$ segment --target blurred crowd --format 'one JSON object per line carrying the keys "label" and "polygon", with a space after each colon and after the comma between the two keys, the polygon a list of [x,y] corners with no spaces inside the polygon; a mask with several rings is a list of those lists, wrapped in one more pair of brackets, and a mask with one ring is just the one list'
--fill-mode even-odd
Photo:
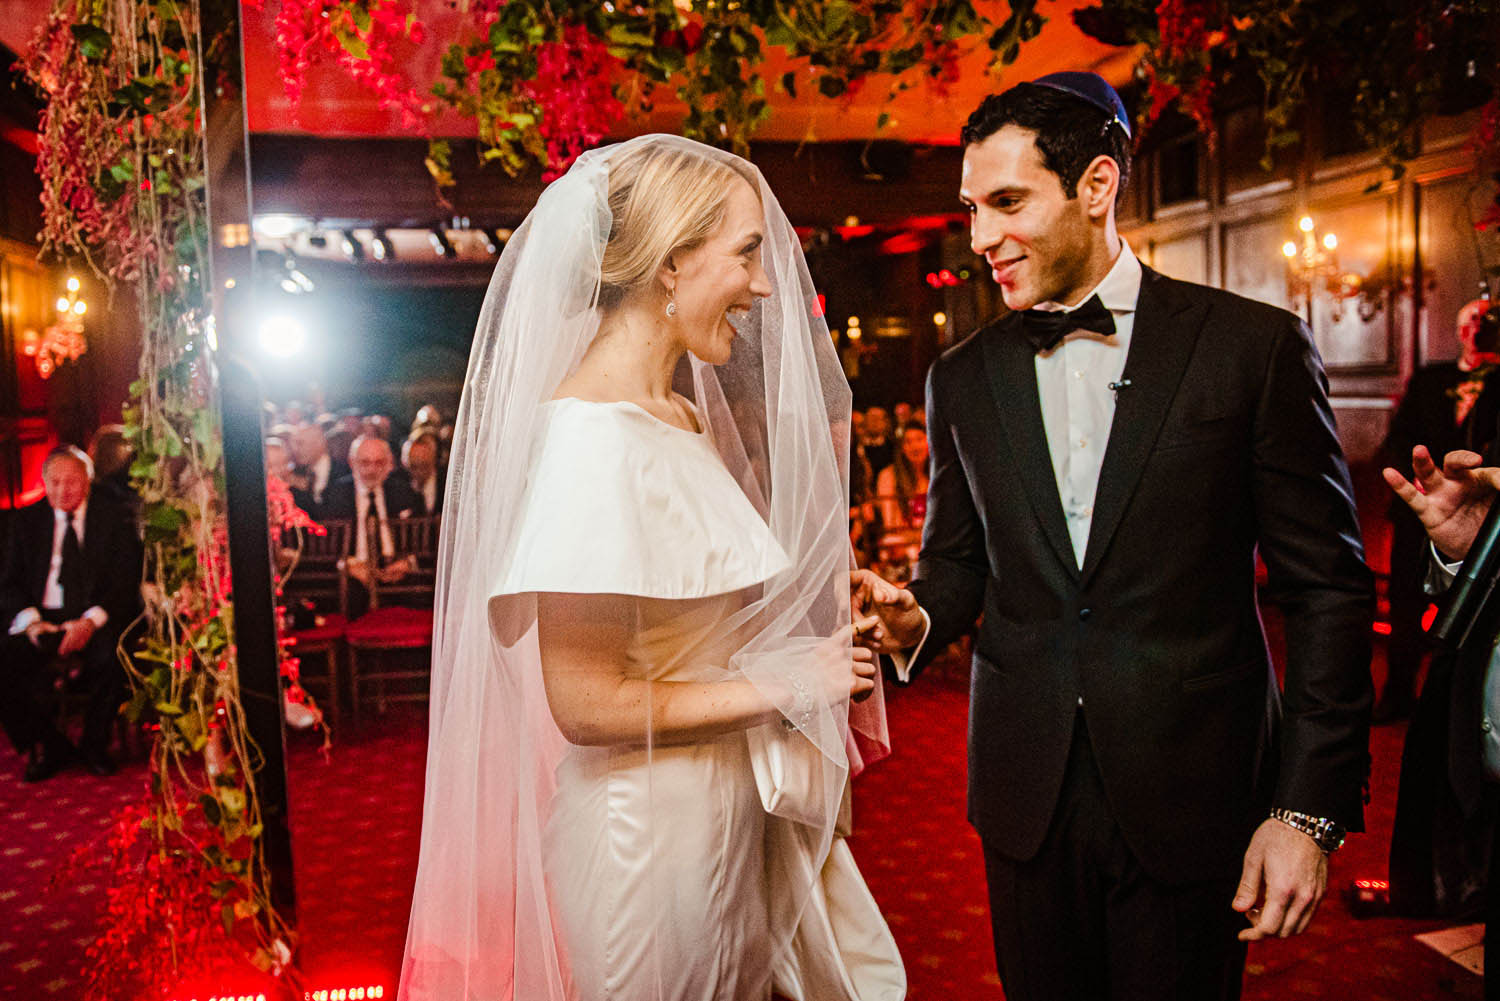
{"label": "blurred crowd", "polygon": [[860,566],[872,568],[893,581],[907,581],[913,571],[925,514],[929,471],[929,447],[924,410],[902,402],[889,409],[878,406],[852,412],[850,472],[850,537]]}

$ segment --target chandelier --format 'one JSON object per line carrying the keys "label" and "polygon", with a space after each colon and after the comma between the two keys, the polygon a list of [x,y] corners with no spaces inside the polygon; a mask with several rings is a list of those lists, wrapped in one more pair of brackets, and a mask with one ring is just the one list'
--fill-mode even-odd
{"label": "chandelier", "polygon": [[66,280],[66,294],[59,296],[55,303],[58,318],[40,333],[33,329],[24,330],[21,335],[22,355],[33,358],[39,375],[43,379],[47,379],[64,363],[78,360],[87,350],[83,318],[88,309],[87,302],[80,296],[81,282],[75,275]]}
{"label": "chandelier", "polygon": [[1337,252],[1339,238],[1332,232],[1326,232],[1319,238],[1313,218],[1304,214],[1299,221],[1300,240],[1289,240],[1281,247],[1287,266],[1288,293],[1294,310],[1305,313],[1310,321],[1312,300],[1319,294],[1325,294],[1331,299],[1332,319],[1336,323],[1342,320],[1346,301],[1357,298],[1357,311],[1361,321],[1370,322],[1384,306],[1384,289],[1382,283],[1371,283],[1357,273],[1340,268]]}

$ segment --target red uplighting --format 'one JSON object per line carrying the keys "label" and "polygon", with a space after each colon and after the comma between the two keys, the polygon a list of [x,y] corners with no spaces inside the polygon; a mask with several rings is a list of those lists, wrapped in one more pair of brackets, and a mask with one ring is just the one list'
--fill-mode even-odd
{"label": "red uplighting", "polygon": [[1424,632],[1430,630],[1438,612],[1438,608],[1436,604],[1430,604],[1424,613],[1421,621],[1421,625]]}
{"label": "red uplighting", "polygon": [[1359,890],[1382,891],[1389,891],[1389,882],[1385,880],[1360,879],[1354,881],[1355,888]]}
{"label": "red uplighting", "polygon": [[884,255],[900,255],[919,252],[927,246],[927,240],[915,232],[903,232],[888,238],[879,245],[878,252]]}
{"label": "red uplighting", "polygon": [[938,277],[943,285],[950,287],[956,286],[960,283],[960,279],[950,269],[944,269],[938,272]]}
{"label": "red uplighting", "polygon": [[384,987],[379,985],[342,988],[307,990],[304,994],[304,1001],[368,1001],[384,998]]}
{"label": "red uplighting", "polygon": [[942,287],[943,283],[938,274],[934,272],[929,272],[925,277],[926,283],[934,289],[938,289]]}
{"label": "red uplighting", "polygon": [[1388,622],[1377,621],[1372,624],[1373,631],[1382,635],[1390,635],[1392,631],[1392,625]]}
{"label": "red uplighting", "polygon": [[812,314],[816,317],[822,317],[826,315],[826,296],[821,293],[817,293],[815,297],[815,302]]}

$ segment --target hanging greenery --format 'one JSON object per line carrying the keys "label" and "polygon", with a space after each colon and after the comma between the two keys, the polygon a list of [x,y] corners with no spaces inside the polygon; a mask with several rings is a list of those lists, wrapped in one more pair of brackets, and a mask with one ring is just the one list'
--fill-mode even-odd
{"label": "hanging greenery", "polygon": [[[446,108],[475,121],[483,161],[497,161],[512,174],[534,161],[555,175],[627,116],[647,113],[664,93],[687,106],[682,135],[744,151],[754,130],[769,117],[768,89],[847,100],[878,77],[892,96],[924,81],[939,94],[955,81],[960,57],[977,48],[990,52],[993,67],[1009,64],[1044,25],[1035,0],[1014,0],[1005,19],[995,24],[969,0],[813,0],[797,3],[769,0],[471,0],[461,5],[461,31],[444,51],[437,81],[411,80],[399,56],[430,37],[422,16],[435,10],[438,0],[250,0],[274,9],[281,75],[289,97],[301,95],[307,68],[325,58],[341,65],[414,128]],[[429,167],[441,187],[452,183],[450,145],[437,140],[431,144]],[[762,71],[769,50],[778,50],[792,66],[772,83]]]}
{"label": "hanging greenery", "polygon": [[[228,34],[207,38],[200,31],[204,7],[225,24],[234,0],[57,0],[22,65],[44,97],[37,170],[43,182],[44,252],[86,260],[119,299],[135,299],[144,346],[125,418],[137,455],[130,476],[142,500],[146,552],[142,640],[123,660],[134,689],[127,716],[155,730],[145,801],[122,814],[109,837],[110,882],[98,940],[88,951],[89,998],[168,997],[186,977],[247,955],[264,971],[280,972],[290,959],[294,935],[270,904],[268,878],[260,846],[261,814],[256,792],[257,750],[247,735],[237,682],[224,506],[224,479],[212,324],[205,293],[208,266],[201,94],[238,53],[238,40]],[[284,670],[295,673],[295,660],[286,656]]]}
{"label": "hanging greenery", "polygon": [[[1191,116],[1211,145],[1216,141],[1217,98],[1229,84],[1252,79],[1264,96],[1267,168],[1276,148],[1301,142],[1306,108],[1315,93],[1353,127],[1360,141],[1377,151],[1397,178],[1420,149],[1421,124],[1436,114],[1463,111],[1494,101],[1500,90],[1500,5],[1491,0],[1105,0],[1073,13],[1074,20],[1085,33],[1108,44],[1142,46],[1140,70],[1148,86],[1147,126],[1172,105]],[[1499,151],[1493,129],[1474,133],[1481,162],[1494,162]]]}

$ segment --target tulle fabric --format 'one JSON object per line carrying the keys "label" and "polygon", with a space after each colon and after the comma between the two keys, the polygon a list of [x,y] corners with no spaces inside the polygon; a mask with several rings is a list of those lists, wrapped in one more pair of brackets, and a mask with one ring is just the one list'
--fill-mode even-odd
{"label": "tulle fabric", "polygon": [[[849,620],[846,502],[850,399],[795,233],[757,170],[722,152],[677,137],[650,136],[587,153],[546,191],[503,252],[482,308],[454,437],[440,555],[431,691],[431,715],[421,851],[399,996],[414,1001],[593,1001],[573,981],[568,930],[558,907],[559,858],[548,856],[548,826],[558,802],[559,766],[576,758],[549,713],[540,664],[534,591],[510,592],[504,585],[519,551],[527,483],[550,397],[578,364],[597,331],[600,262],[611,225],[607,197],[610,159],[643,144],[661,144],[720,159],[756,180],[764,209],[763,263],[774,291],[741,321],[732,359],[718,368],[691,359],[694,403],[719,458],[787,557],[782,570],[724,597],[712,629],[730,644],[725,662],[699,665],[702,678],[748,678],[780,709],[789,726],[769,725],[742,739],[782,762],[790,787],[767,813],[758,841],[735,849],[764,853],[769,965],[745,997],[769,994],[773,969],[795,959],[794,936],[824,873],[833,850],[849,776],[888,748],[881,693],[858,705],[823,697],[816,670],[820,659],[849,654],[838,632]],[[655,964],[648,979],[632,981],[628,1001],[674,998],[684,972],[659,958],[676,954],[648,940],[637,945]],[[654,763],[664,755],[643,714],[639,743],[620,750]],[[632,901],[670,916],[673,900]],[[637,821],[648,826],[669,821],[649,809]]]}

